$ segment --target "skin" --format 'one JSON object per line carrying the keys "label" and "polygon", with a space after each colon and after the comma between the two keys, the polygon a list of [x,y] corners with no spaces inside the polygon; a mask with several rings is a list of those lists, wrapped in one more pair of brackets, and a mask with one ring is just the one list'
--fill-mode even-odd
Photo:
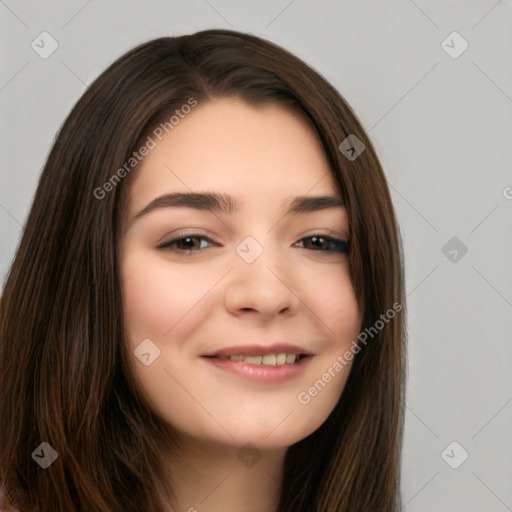
{"label": "skin", "polygon": [[[270,511],[277,508],[285,449],[311,434],[325,421],[340,397],[350,370],[350,361],[306,406],[298,401],[298,393],[308,390],[354,341],[361,327],[361,316],[350,279],[347,253],[329,250],[324,241],[318,249],[307,236],[317,233],[346,241],[349,235],[348,219],[343,205],[296,215],[282,215],[292,197],[301,196],[339,196],[319,140],[306,119],[279,106],[270,105],[254,108],[236,97],[199,104],[147,155],[131,177],[125,230],[119,241],[119,261],[127,347],[131,354],[144,339],[150,339],[161,353],[148,367],[133,356],[133,370],[154,410],[178,431],[184,455],[169,462],[176,481],[176,510],[237,512]],[[315,355],[303,373],[281,384],[255,383],[212,366],[201,356],[209,351],[246,343],[272,344],[278,340],[300,345]],[[234,214],[198,210],[188,207],[167,207],[155,209],[132,222],[133,217],[155,198],[166,193],[212,191],[230,194],[240,201],[240,211]],[[243,260],[235,249],[247,236],[251,235],[264,251],[252,264]],[[174,250],[156,247],[186,229],[186,235],[197,232],[213,240],[193,239],[186,244],[178,242]],[[256,447],[261,458],[251,468],[241,462],[240,451],[248,442]]]}

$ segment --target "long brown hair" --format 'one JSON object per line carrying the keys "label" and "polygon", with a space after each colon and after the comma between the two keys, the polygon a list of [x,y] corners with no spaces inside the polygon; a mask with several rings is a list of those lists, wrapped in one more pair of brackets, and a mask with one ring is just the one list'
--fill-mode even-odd
{"label": "long brown hair", "polygon": [[[315,432],[287,450],[279,512],[395,511],[400,509],[400,466],[404,411],[405,363],[405,303],[402,244],[385,176],[368,136],[346,101],[321,75],[282,48],[254,36],[226,30],[208,30],[188,36],[156,38],[129,51],[103,72],[82,96],[62,126],[42,172],[31,210],[4,288],[0,306],[0,371],[2,392],[0,402],[0,475],[23,511],[161,512],[172,491],[166,477],[162,446],[176,448],[172,428],[151,411],[137,387],[123,342],[123,321],[117,255],[117,245],[131,170],[125,164],[152,130],[193,98],[200,104],[212,98],[239,97],[252,105],[271,103],[288,106],[304,115],[318,134],[347,212],[351,236],[348,254],[352,282],[363,314],[362,330],[373,327],[376,332],[354,357],[353,365],[340,400],[326,422]],[[45,441],[58,453],[58,458],[44,470],[30,456]],[[355,135],[366,148],[356,159],[345,158],[338,146],[350,135]],[[372,326],[395,304],[395,316],[378,330]],[[111,178],[124,165],[126,171],[124,180]]]}

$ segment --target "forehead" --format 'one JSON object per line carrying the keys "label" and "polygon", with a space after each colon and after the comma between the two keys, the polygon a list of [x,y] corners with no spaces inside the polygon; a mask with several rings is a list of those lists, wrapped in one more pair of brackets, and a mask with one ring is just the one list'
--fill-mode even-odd
{"label": "forehead", "polygon": [[156,145],[140,163],[132,180],[130,194],[130,210],[139,208],[159,194],[176,191],[222,190],[240,197],[243,202],[252,198],[266,199],[266,202],[279,201],[283,196],[304,195],[310,191],[316,195],[338,193],[319,139],[311,124],[304,116],[278,105],[270,104],[254,107],[237,98],[230,98],[206,102],[199,105],[160,140],[154,138]]}

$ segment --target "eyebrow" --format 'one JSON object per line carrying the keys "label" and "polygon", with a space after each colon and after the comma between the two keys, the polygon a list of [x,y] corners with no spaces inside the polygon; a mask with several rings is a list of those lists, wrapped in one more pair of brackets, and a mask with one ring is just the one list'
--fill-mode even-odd
{"label": "eyebrow", "polygon": [[[152,201],[131,219],[129,225],[131,226],[134,222],[150,212],[161,208],[178,207],[185,207],[199,210],[231,214],[238,212],[240,207],[240,202],[232,196],[222,193],[209,192],[197,193],[188,192],[186,193],[174,193],[168,194],[158,197]],[[291,201],[287,210],[284,215],[309,213],[335,207],[343,207],[344,203],[341,198],[334,196],[297,196]]]}

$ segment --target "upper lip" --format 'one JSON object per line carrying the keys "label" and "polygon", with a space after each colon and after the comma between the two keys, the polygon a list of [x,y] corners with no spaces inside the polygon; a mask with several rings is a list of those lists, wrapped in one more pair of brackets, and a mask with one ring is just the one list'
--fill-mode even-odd
{"label": "upper lip", "polygon": [[244,356],[274,354],[285,353],[290,354],[309,355],[313,355],[311,352],[299,346],[285,343],[278,343],[270,345],[267,344],[263,345],[254,344],[248,345],[237,345],[211,351],[202,355],[205,357],[222,356],[230,356],[239,355]]}

